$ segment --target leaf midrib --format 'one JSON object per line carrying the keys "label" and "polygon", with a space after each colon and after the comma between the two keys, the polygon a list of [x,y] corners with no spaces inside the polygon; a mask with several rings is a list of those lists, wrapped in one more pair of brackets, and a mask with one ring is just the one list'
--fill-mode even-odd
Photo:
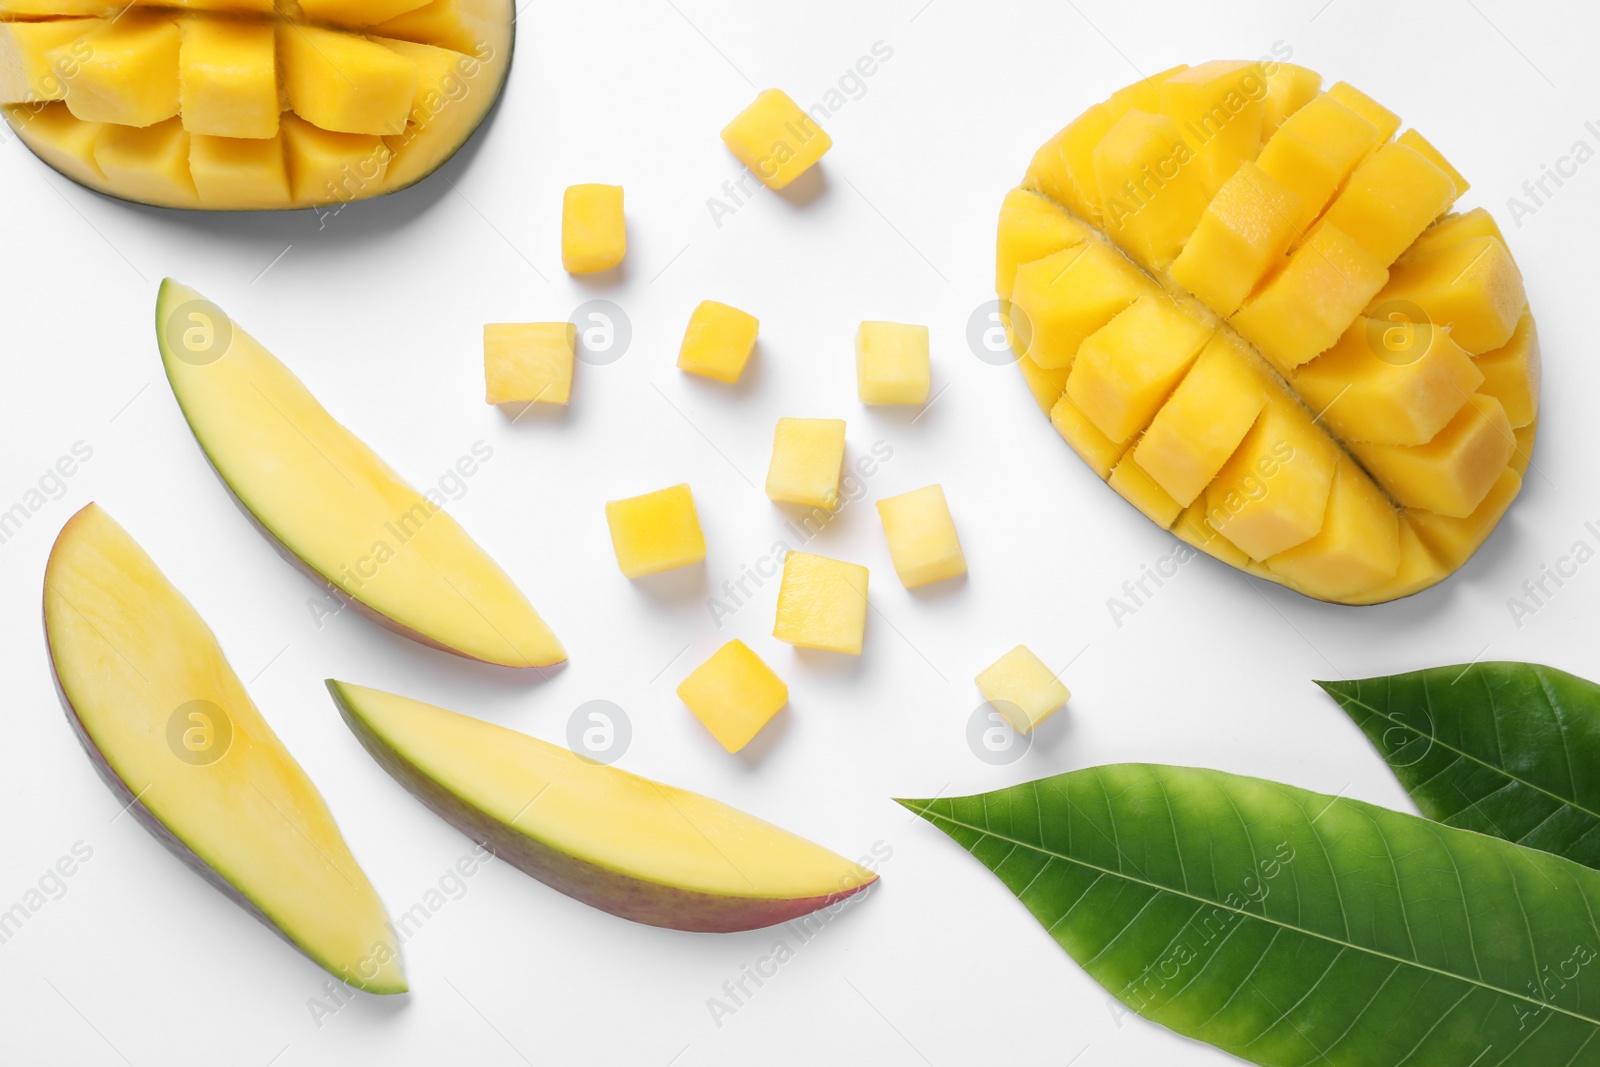
{"label": "leaf midrib", "polygon": [[1594,811],[1572,799],[1564,797],[1483,759],[1440,739],[1435,735],[1427,734],[1383,711],[1355,697],[1341,694],[1344,699],[1369,711],[1373,714],[1418,737],[1427,737],[1440,747],[1482,767],[1535,791],[1600,821],[1600,812]]}
{"label": "leaf midrib", "polygon": [[[1376,949],[1346,941],[1285,922],[1133,876],[1121,871],[1114,871],[1075,857],[1064,855],[1051,849],[935,812],[926,807],[919,807],[918,812],[1002,841],[1107,875],[1145,886],[1153,890],[1185,898],[1200,904],[1212,906],[1289,931],[1372,956],[1449,978],[1541,1008],[1547,1009],[1599,1027],[1600,1018],[1593,1018],[1516,992],[1491,985],[1481,980],[1443,970],[1415,960],[1409,960]],[[920,803],[916,801],[905,801],[909,804]]]}

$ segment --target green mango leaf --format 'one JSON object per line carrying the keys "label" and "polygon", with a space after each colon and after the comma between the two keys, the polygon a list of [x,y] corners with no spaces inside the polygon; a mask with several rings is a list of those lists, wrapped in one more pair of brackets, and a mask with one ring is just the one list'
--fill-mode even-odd
{"label": "green mango leaf", "polygon": [[1600,685],[1549,667],[1523,663],[1495,662],[1436,668],[1392,676],[1341,682],[1318,681],[1370,738],[1424,815],[1439,822],[1495,836],[1600,869]]}
{"label": "green mango leaf", "polygon": [[1218,771],[1124,763],[1082,770],[970,797],[899,801],[967,848],[1011,889],[1062,947],[1118,1000],[1153,1021],[1259,1064],[1351,1067],[1568,1067],[1600,1064],[1599,873],[1565,859],[1368,804]]}

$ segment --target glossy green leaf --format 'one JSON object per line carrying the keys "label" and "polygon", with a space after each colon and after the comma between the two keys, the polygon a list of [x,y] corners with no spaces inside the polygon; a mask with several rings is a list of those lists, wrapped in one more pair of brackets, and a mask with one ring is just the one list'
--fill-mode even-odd
{"label": "glossy green leaf", "polygon": [[1437,668],[1393,676],[1341,682],[1319,682],[1371,739],[1424,815],[1443,823],[1493,835],[1600,869],[1600,685],[1552,668],[1524,663],[1501,662]]}
{"label": "glossy green leaf", "polygon": [[976,796],[902,802],[971,851],[1013,891],[1063,948],[1120,1001],[1152,1020],[1262,1065],[1357,1067],[1562,1067],[1600,1064],[1600,927],[1600,873],[1558,857],[1367,804],[1222,772],[1125,763],[1077,771]]}

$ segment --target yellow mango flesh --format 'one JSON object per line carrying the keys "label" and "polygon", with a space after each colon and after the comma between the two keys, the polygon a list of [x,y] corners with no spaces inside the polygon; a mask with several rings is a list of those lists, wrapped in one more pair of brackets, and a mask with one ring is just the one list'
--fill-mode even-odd
{"label": "yellow mango flesh", "polygon": [[102,175],[137,193],[140,200],[178,205],[192,205],[199,201],[189,164],[192,138],[176,117],[148,127],[108,126],[95,144],[95,161]]}
{"label": "yellow mango flesh", "polygon": [[179,51],[179,94],[182,124],[191,133],[240,138],[271,138],[277,134],[280,116],[275,37],[271,24],[189,15],[179,21],[183,39]]}
{"label": "yellow mango flesh", "polygon": [[[69,18],[45,22],[0,22],[0,103],[30,103],[65,99],[66,86],[58,70],[62,60],[52,54],[55,49],[81,39],[97,26],[99,19]],[[83,55],[83,46],[70,56],[75,60]]]}
{"label": "yellow mango flesh", "polygon": [[682,484],[628,499],[607,502],[605,512],[619,568],[630,579],[674,569],[705,560],[706,546],[689,486]]}
{"label": "yellow mango flesh", "polygon": [[[1182,540],[1243,571],[1322,599],[1364,605],[1411,595],[1444,579],[1489,536],[1529,469],[1537,428],[1540,365],[1536,331],[1520,275],[1491,216],[1481,209],[1444,215],[1469,184],[1436,147],[1371,98],[1343,82],[1324,93],[1314,71],[1265,61],[1181,67],[1127,87],[1088,110],[1036,153],[1021,187],[1006,197],[997,237],[997,283],[1006,333],[1029,391],[1068,445],[1127,501]],[[1230,101],[1225,86],[1247,79],[1252,90]],[[1238,115],[1255,139],[1228,131],[1229,117]],[[1155,307],[1169,312],[1161,330],[1153,329]],[[1197,337],[1198,356],[1174,338]]]}
{"label": "yellow mango flesh", "polygon": [[742,750],[785,705],[788,699],[787,685],[762,660],[741,641],[735,639],[726,644],[690,674],[677,688],[678,696],[727,751],[733,753]]}
{"label": "yellow mango flesh", "polygon": [[866,567],[813,554],[791,551],[786,554],[778,598],[773,636],[794,646],[860,656],[862,651],[866,619],[869,573]]}
{"label": "yellow mango flesh", "polygon": [[119,781],[123,801],[147,824],[151,818],[175,838],[168,846],[228,885],[241,902],[332,974],[372,993],[405,992],[397,940],[380,901],[343,839],[322,797],[252,702],[206,623],[136,542],[103,510],[92,503],[68,521],[51,552],[44,583],[44,614],[50,657],[70,715],[95,760]]}
{"label": "yellow mango flesh", "polygon": [[64,83],[67,107],[78,120],[143,127],[162,121],[179,113],[178,61],[181,36],[175,21],[160,14],[137,11],[115,21],[108,21],[78,41],[59,45],[47,56]]}
{"label": "yellow mango flesh", "polygon": [[333,417],[280,361],[196,292],[169,280],[163,285],[157,308],[158,335],[168,379],[198,442],[223,480],[268,534],[318,576],[394,630],[455,654],[512,667],[546,666],[566,658],[562,646],[508,577],[435,500],[418,493]]}

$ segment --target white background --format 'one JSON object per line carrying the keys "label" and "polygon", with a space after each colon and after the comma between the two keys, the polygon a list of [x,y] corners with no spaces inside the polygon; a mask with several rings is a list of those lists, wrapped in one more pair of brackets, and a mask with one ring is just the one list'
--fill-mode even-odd
{"label": "white background", "polygon": [[[312,212],[213,217],[132,207],[72,187],[13,142],[0,144],[6,254],[0,260],[5,388],[0,391],[0,508],[11,506],[80,439],[94,456],[0,551],[0,637],[8,679],[0,760],[0,910],[80,840],[94,855],[0,952],[0,1063],[90,1065],[411,1063],[808,1064],[852,1055],[884,1064],[1069,1063],[1086,1067],[1233,1062],[1135,1018],[1125,1018],[976,860],[888,798],[972,792],[1108,761],[1159,761],[1219,767],[1410,809],[1379,757],[1310,678],[1365,676],[1481,657],[1530,659],[1600,676],[1600,653],[1585,626],[1600,601],[1600,563],[1582,571],[1519,629],[1506,602],[1600,518],[1592,487],[1596,369],[1591,239],[1600,205],[1600,163],[1587,167],[1516,227],[1505,201],[1581,139],[1599,147],[1595,12],[1575,3],[1121,3],[831,2],[782,7],[702,0],[533,2],[520,18],[517,61],[499,114],[467,151],[423,187],[319,221]],[[979,362],[964,341],[968,314],[992,295],[994,213],[1039,142],[1112,88],[1175,63],[1268,54],[1276,42],[1331,81],[1349,79],[1420,127],[1476,184],[1464,202],[1495,210],[1521,263],[1540,326],[1548,381],[1535,470],[1502,528],[1455,579],[1412,600],[1362,610],[1321,605],[1198,559],[1118,628],[1105,602],[1175,543],[1101,486],[1037,413],[1014,369]],[[878,890],[839,917],[719,1028],[706,1002],[785,934],[691,935],[636,926],[571,901],[503,864],[489,864],[405,946],[410,996],[359,999],[317,1026],[308,1007],[325,976],[174,860],[119,809],[80,751],[53,696],[37,606],[44,558],[60,524],[93,499],[125,525],[208,620],[261,708],[319,786],[392,914],[414,904],[470,846],[381,772],[342,725],[321,684],[329,676],[396,690],[560,742],[577,705],[604,698],[626,709],[635,736],[620,766],[724,799],[854,857],[881,841],[893,850]],[[522,585],[568,647],[572,662],[545,685],[420,648],[347,612],[315,625],[316,587],[281,561],[222,492],[160,374],[151,321],[156,284],[169,274],[200,288],[289,364],[332,411],[419,486],[433,483],[480,439],[495,450],[451,509]],[[811,548],[871,567],[873,612],[860,660],[794,651],[771,638],[775,582],[717,628],[706,598],[767,552],[790,514],[760,491],[778,416],[844,417],[852,461],[881,439],[894,454]],[[894,53],[827,125],[835,143],[808,198],[761,193],[717,227],[705,202],[741,172],[716,133],[761,88],[776,84],[809,106],[881,40]],[[481,324],[561,318],[595,295],[625,307],[635,339],[617,363],[578,367],[571,407],[519,419],[482,403]],[[1019,642],[1065,672],[1075,697],[1014,766],[987,766],[967,746],[976,672]],[[725,754],[673,695],[689,669],[737,635],[788,679],[792,704],[744,755]],[[687,480],[710,545],[706,567],[632,584],[616,570],[602,502]],[[969,579],[910,594],[895,580],[871,498],[943,482],[972,568]],[[923,413],[862,407],[854,394],[852,336],[864,317],[929,324],[937,401]],[[560,192],[579,180],[625,185],[631,246],[623,278],[584,283],[559,269]],[[672,365],[690,309],[709,296],[761,317],[759,354],[738,387],[683,376]]]}

